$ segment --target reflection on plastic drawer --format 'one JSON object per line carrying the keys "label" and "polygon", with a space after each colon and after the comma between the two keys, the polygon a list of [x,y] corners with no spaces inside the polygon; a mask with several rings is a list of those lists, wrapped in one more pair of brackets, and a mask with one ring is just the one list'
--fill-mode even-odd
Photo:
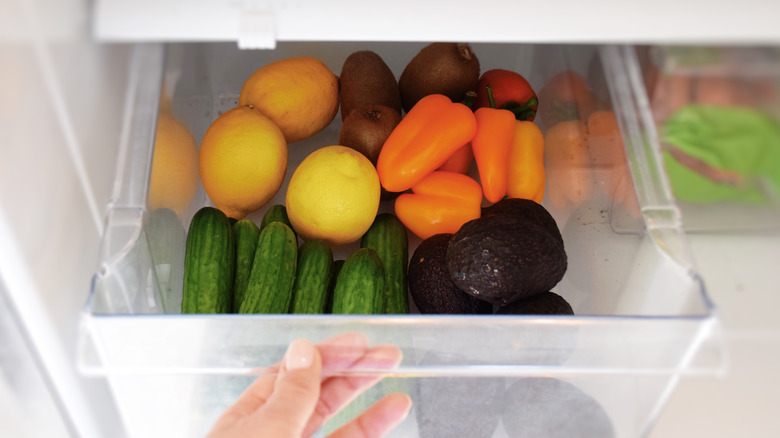
{"label": "reflection on plastic drawer", "polygon": [[664,164],[675,195],[683,211],[685,228],[689,230],[764,229],[777,229],[780,219],[780,103],[778,92],[780,84],[780,51],[774,48],[701,47],[656,47],[642,52],[646,60],[645,76],[661,143]]}

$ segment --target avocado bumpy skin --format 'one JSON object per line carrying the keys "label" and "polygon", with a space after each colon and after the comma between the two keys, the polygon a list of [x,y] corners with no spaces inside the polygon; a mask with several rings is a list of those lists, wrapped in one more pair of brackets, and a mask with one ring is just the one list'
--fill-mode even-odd
{"label": "avocado bumpy skin", "polygon": [[461,290],[475,297],[500,306],[550,290],[562,279],[567,267],[567,258],[562,241],[532,220],[517,215],[501,214],[489,214],[465,223],[451,238],[447,249],[446,262],[453,281]]}
{"label": "avocado bumpy skin", "polygon": [[432,236],[422,241],[415,251],[410,261],[407,275],[410,295],[421,314],[492,314],[492,304],[478,299],[460,290],[452,281],[446,263],[446,250],[452,234],[443,233]]}
{"label": "avocado bumpy skin", "polygon": [[547,291],[524,299],[517,300],[499,308],[496,312],[497,314],[534,315],[574,315],[571,305],[562,297],[552,292]]}
{"label": "avocado bumpy skin", "polygon": [[544,207],[532,200],[517,198],[506,198],[490,206],[483,208],[482,216],[492,214],[507,215],[530,220],[544,228],[563,245],[563,239],[560,231],[553,217]]}

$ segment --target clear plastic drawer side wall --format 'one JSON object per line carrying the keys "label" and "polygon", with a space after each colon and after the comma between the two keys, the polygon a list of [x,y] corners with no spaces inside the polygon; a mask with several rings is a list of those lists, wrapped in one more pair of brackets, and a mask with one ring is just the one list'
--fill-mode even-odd
{"label": "clear plastic drawer side wall", "polygon": [[771,46],[731,47],[723,46],[660,46],[640,49],[637,53],[649,100],[652,117],[658,131],[662,160],[675,197],[683,213],[685,230],[690,232],[744,231],[780,233],[780,49]]}
{"label": "clear plastic drawer side wall", "polygon": [[[648,429],[680,375],[718,371],[722,363],[717,315],[690,260],[679,214],[660,162],[660,153],[635,50],[630,47],[601,47],[582,45],[471,44],[483,71],[499,67],[525,76],[541,99],[536,122],[545,134],[547,184],[543,204],[554,217],[562,234],[569,265],[563,280],[552,290],[570,302],[576,316],[492,315],[325,315],[180,315],[185,232],[196,210],[211,204],[200,184],[180,217],[163,228],[151,225],[147,197],[160,95],[198,144],[214,119],[236,105],[244,79],[268,62],[292,56],[315,56],[338,75],[345,57],[357,50],[374,50],[397,75],[425,43],[282,43],[273,51],[240,51],[232,44],[139,45],[135,51],[128,94],[131,101],[103,245],[102,260],[82,319],[80,365],[86,373],[108,376],[130,436],[196,436],[204,434],[219,414],[261,370],[279,360],[289,342],[301,336],[317,341],[348,331],[362,332],[373,344],[392,343],[404,350],[404,361],[384,383],[356,401],[358,405],[389,391],[408,391],[415,403],[413,414],[392,436],[422,436],[424,429],[469,406],[444,405],[442,400],[484,400],[486,388],[495,388],[487,413],[446,420],[462,430],[487,427],[468,436],[516,436],[517,422],[509,418],[540,418],[542,430],[555,422],[551,409],[583,410],[594,414],[573,420],[582,430],[609,431],[615,436],[638,436]],[[294,167],[312,151],[338,142],[341,119],[338,115],[326,129],[309,139],[289,145],[289,166],[284,186],[267,206],[284,203],[284,190]],[[531,405],[525,410],[518,408],[517,392],[548,391],[556,407]],[[566,405],[571,390],[583,395],[589,408]],[[580,160],[555,159],[553,150],[578,152]],[[329,370],[333,373],[386,373],[378,369]],[[258,224],[267,207],[247,216]],[[410,236],[410,255],[421,240]],[[383,202],[379,211],[392,211],[392,202]],[[338,249],[337,259],[354,248]]]}

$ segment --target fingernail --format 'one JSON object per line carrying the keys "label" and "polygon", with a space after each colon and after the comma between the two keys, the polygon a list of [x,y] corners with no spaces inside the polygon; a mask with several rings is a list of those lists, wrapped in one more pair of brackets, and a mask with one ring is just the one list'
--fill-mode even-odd
{"label": "fingernail", "polygon": [[288,370],[303,369],[308,368],[312,365],[314,353],[314,346],[310,341],[303,339],[297,339],[291,343],[285,355],[285,365]]}

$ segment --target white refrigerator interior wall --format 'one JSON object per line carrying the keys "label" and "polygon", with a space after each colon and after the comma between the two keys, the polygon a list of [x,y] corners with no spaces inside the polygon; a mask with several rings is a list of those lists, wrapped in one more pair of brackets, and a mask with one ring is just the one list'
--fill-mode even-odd
{"label": "white refrigerator interior wall", "polygon": [[9,306],[4,285],[0,283],[0,358],[2,366],[0,377],[0,428],[5,436],[20,438],[30,438],[41,436],[56,438],[65,438],[69,436],[69,426],[65,424],[56,403],[26,338]]}
{"label": "white refrigerator interior wall", "polygon": [[[4,333],[25,333],[41,367],[39,371],[50,384],[50,393],[77,435],[87,437],[116,436],[117,419],[104,381],[81,377],[75,367],[77,321],[96,266],[104,213],[113,183],[126,81],[128,49],[118,45],[96,45],[90,37],[87,0],[48,1],[13,0],[0,3],[0,130],[3,134],[0,144],[0,274],[9,308],[16,316],[16,327],[3,326]],[[0,399],[12,404],[18,394],[0,384]],[[37,424],[24,416],[5,419],[21,423]],[[4,371],[15,365],[3,360],[0,364]],[[12,345],[4,343],[2,349],[11,349]]]}

